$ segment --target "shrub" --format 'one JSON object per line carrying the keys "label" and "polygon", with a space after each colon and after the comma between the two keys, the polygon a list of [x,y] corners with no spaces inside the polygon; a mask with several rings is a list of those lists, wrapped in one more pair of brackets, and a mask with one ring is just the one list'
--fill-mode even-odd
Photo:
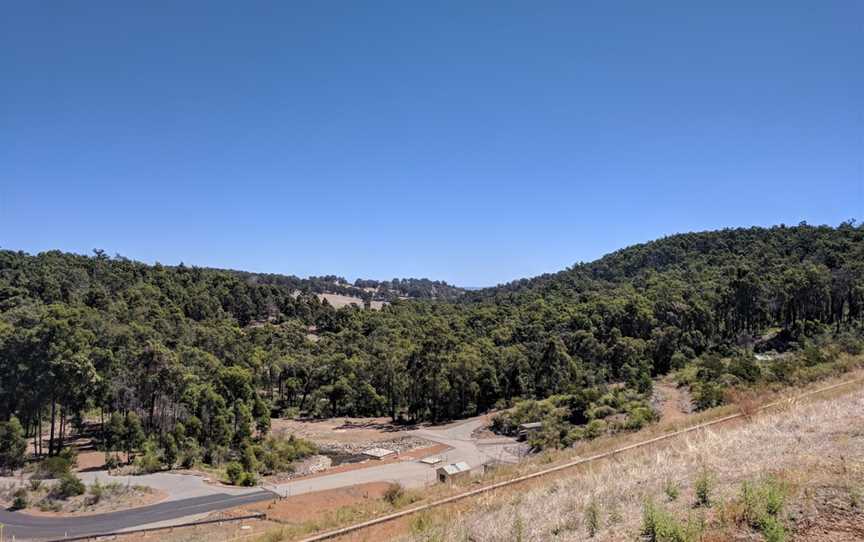
{"label": "shrub", "polygon": [[593,439],[598,437],[605,433],[607,429],[607,423],[603,420],[592,420],[585,426],[583,436],[587,439]]}
{"label": "shrub", "polygon": [[38,506],[41,511],[45,512],[49,511],[54,512],[59,512],[62,508],[59,502],[49,498],[45,498],[38,503]]}
{"label": "shrub", "polygon": [[741,500],[743,507],[743,519],[749,526],[762,532],[766,539],[777,542],[785,539],[785,529],[779,520],[779,516],[785,503],[787,488],[772,476],[758,483],[743,482],[741,490]]}
{"label": "shrub", "polygon": [[42,478],[51,478],[58,479],[70,473],[72,465],[69,459],[61,456],[56,456],[52,457],[49,457],[40,462],[36,470],[36,475]]}
{"label": "shrub", "polygon": [[700,507],[709,507],[711,504],[711,494],[713,483],[713,474],[707,469],[703,468],[700,471],[694,484],[695,500],[695,506]]}
{"label": "shrub", "polygon": [[180,462],[182,467],[188,469],[194,467],[197,462],[201,460],[201,449],[198,443],[194,438],[189,437],[185,439],[180,456]]}
{"label": "shrub", "polygon": [[84,494],[86,489],[84,483],[76,476],[70,473],[65,475],[60,479],[60,483],[56,487],[54,493],[56,496],[62,499],[67,499],[74,496],[78,496]]}
{"label": "shrub", "polygon": [[615,414],[616,410],[612,406],[604,405],[600,405],[590,411],[589,416],[593,419],[604,419]]}
{"label": "shrub", "polygon": [[255,459],[256,469],[265,474],[280,472],[289,472],[293,470],[292,463],[317,452],[317,448],[312,442],[292,436],[287,439],[271,436],[265,439],[258,448],[249,452],[244,450],[244,455],[248,455],[246,459],[251,463]]}
{"label": "shrub", "polygon": [[675,480],[667,479],[664,485],[664,492],[670,502],[677,500],[680,494],[680,489],[679,485]]}
{"label": "shrub", "polygon": [[237,485],[248,487],[252,487],[257,484],[258,480],[256,473],[245,471],[243,471],[240,476]]}
{"label": "shrub", "polygon": [[643,514],[641,530],[641,534],[649,542],[688,542],[689,538],[686,529],[666,511],[656,507],[654,503],[649,501],[643,508]]}
{"label": "shrub", "polygon": [[585,523],[588,535],[589,538],[593,538],[599,531],[601,524],[600,512],[599,507],[595,499],[592,499],[588,504],[585,510]]}
{"label": "shrub", "polygon": [[226,467],[226,474],[228,478],[229,483],[233,485],[239,485],[239,483],[242,479],[244,472],[243,467],[240,463],[236,462],[229,462]]}
{"label": "shrub", "polygon": [[241,448],[241,462],[244,468],[248,472],[257,472],[259,469],[259,462],[256,456],[254,447],[247,441]]}
{"label": "shrub", "polygon": [[78,452],[70,447],[66,447],[59,452],[58,456],[66,460],[71,468],[78,466]]}
{"label": "shrub", "polygon": [[[164,462],[169,470],[173,468],[179,457],[179,450],[177,441],[173,434],[169,433],[164,435],[162,445]],[[182,428],[182,424],[177,424]]]}
{"label": "shrub", "polygon": [[657,413],[652,409],[645,406],[637,406],[630,411],[626,424],[626,428],[632,430],[637,430],[654,421],[657,419]]}
{"label": "shrub", "polygon": [[97,479],[89,488],[90,500],[90,504],[96,504],[101,501],[104,494],[104,488]]}
{"label": "shrub", "polygon": [[385,501],[394,506],[397,506],[403,499],[405,495],[405,491],[402,485],[397,483],[391,483],[387,488],[384,493],[383,497]]}
{"label": "shrub", "polygon": [[786,539],[786,530],[780,521],[775,517],[767,517],[761,526],[760,530],[765,538],[765,542],[784,542]]}
{"label": "shrub", "polygon": [[694,388],[693,393],[695,405],[698,410],[703,410],[715,407],[723,404],[724,399],[723,388],[721,384],[714,382],[699,382]]}
{"label": "shrub", "polygon": [[39,491],[42,487],[43,483],[42,480],[36,479],[31,479],[30,482],[30,490],[36,492],[34,491]]}
{"label": "shrub", "polygon": [[729,363],[728,372],[743,381],[753,383],[761,378],[761,369],[757,364],[755,358],[751,355],[740,355],[733,358]]}
{"label": "shrub", "polygon": [[26,488],[20,487],[13,494],[13,499],[11,507],[12,510],[21,510],[27,508],[28,504],[29,504],[28,495]]}
{"label": "shrub", "polygon": [[149,474],[161,471],[163,467],[158,455],[155,453],[145,453],[134,460],[139,473]]}

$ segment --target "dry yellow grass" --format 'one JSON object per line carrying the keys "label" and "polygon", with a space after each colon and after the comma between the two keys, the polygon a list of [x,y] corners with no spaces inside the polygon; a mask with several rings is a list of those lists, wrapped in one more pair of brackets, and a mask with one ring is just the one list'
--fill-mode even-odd
{"label": "dry yellow grass", "polygon": [[678,487],[680,493],[676,500],[662,505],[679,518],[712,521],[722,506],[694,509],[694,481],[703,470],[711,473],[713,498],[718,501],[727,500],[736,495],[741,482],[779,471],[798,487],[817,482],[820,477],[836,478],[838,469],[853,478],[858,477],[864,463],[864,391],[859,389],[845,396],[836,396],[819,402],[789,403],[778,410],[756,416],[748,422],[732,427],[712,428],[689,435],[666,446],[601,462],[582,472],[523,492],[478,497],[472,510],[455,517],[432,516],[416,522],[411,540],[472,540],[476,541],[549,540],[583,540],[589,537],[589,524],[596,522],[595,541],[636,540],[639,534],[642,507],[646,499],[667,500],[665,487]]}

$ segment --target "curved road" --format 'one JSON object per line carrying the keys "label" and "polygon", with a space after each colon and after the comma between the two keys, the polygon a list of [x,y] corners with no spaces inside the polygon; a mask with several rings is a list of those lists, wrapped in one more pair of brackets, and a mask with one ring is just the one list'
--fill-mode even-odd
{"label": "curved road", "polygon": [[217,494],[175,501],[168,501],[149,506],[131,509],[126,511],[84,516],[61,518],[35,516],[0,510],[0,523],[5,526],[4,534],[9,541],[13,535],[19,540],[34,539],[59,538],[93,534],[116,532],[132,527],[181,518],[187,516],[216,511],[274,498],[270,492],[258,491],[243,495]]}
{"label": "curved road", "polygon": [[[4,525],[7,539],[13,535],[17,540],[55,538],[115,532],[142,526],[235,507],[273,498],[273,494],[288,496],[373,482],[389,481],[398,482],[407,487],[421,487],[435,481],[435,467],[415,461],[404,461],[298,480],[284,484],[267,486],[267,491],[220,488],[206,485],[199,477],[166,473],[133,477],[136,482],[168,491],[171,496],[162,503],[118,512],[65,518],[35,516],[0,510],[0,524]],[[513,440],[497,438],[480,441],[471,437],[473,431],[483,425],[483,420],[478,418],[445,428],[430,428],[417,430],[409,433],[447,446],[451,449],[441,455],[445,463],[464,461],[474,469],[493,460],[514,462],[518,459],[506,452],[505,447],[512,445]],[[88,474],[88,478],[98,476],[102,482],[113,479],[100,474]]]}

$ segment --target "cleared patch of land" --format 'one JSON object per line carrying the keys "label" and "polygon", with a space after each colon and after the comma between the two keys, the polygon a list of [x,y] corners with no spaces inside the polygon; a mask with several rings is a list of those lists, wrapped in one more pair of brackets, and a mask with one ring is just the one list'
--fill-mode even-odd
{"label": "cleared patch of land", "polygon": [[316,420],[276,419],[272,420],[272,431],[276,434],[293,435],[310,440],[320,447],[338,449],[346,451],[361,451],[367,447],[380,446],[384,443],[390,443],[401,451],[428,445],[426,441],[408,434],[412,427],[394,425],[388,417],[372,418],[356,418],[341,417]]}
{"label": "cleared patch of land", "polygon": [[[364,302],[362,298],[337,294],[316,294],[319,300],[326,300],[332,306],[337,309],[351,305],[356,305],[361,308],[364,307]],[[370,301],[370,309],[379,310],[385,305],[385,302],[379,301]]]}

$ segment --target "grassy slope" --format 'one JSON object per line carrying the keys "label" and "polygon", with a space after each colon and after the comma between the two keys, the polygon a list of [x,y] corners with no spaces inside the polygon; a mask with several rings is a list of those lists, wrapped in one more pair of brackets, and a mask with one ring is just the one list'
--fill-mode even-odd
{"label": "grassy slope", "polygon": [[[436,515],[413,521],[411,540],[461,540],[490,541],[529,540],[584,540],[595,530],[593,540],[637,540],[643,527],[643,504],[649,499],[674,517],[683,529],[689,521],[692,538],[682,540],[760,540],[759,530],[747,524],[740,499],[742,481],[759,481],[772,474],[786,490],[787,498],[780,519],[787,529],[787,540],[858,540],[864,537],[864,504],[861,497],[864,486],[864,389],[860,385],[847,394],[811,402],[791,402],[782,409],[755,416],[751,421],[703,431],[665,445],[596,464],[578,475],[562,477],[526,491],[515,489],[479,500],[456,522]],[[709,474],[712,506],[695,508],[695,483],[704,472]],[[678,497],[672,501],[667,494],[666,487],[677,487]]]}

